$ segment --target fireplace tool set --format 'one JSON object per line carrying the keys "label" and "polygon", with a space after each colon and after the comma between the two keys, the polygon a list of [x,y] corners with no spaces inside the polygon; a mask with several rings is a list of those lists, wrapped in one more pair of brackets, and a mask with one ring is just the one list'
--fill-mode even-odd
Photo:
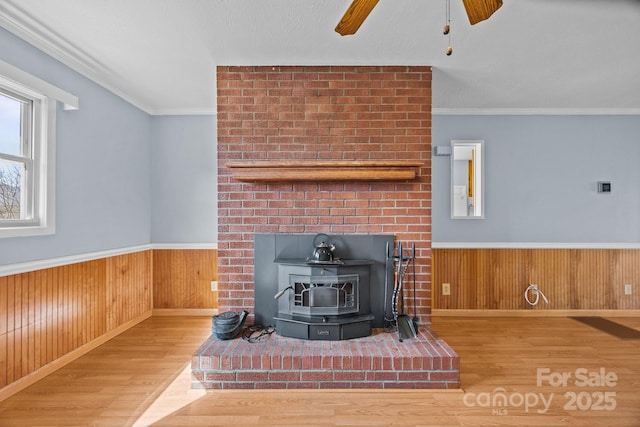
{"label": "fireplace tool set", "polygon": [[[401,343],[405,339],[416,338],[418,329],[416,312],[416,280],[415,257],[415,243],[412,244],[410,256],[404,255],[402,243],[398,244],[397,253],[394,253],[387,242],[386,249],[385,280],[385,320],[391,324],[392,328],[396,329],[398,333],[398,338]],[[404,284],[406,274],[410,267],[412,268],[413,284],[413,318],[405,313]],[[391,299],[391,309],[393,318],[386,318],[388,311],[387,305],[389,301],[388,293],[389,287],[388,279],[391,275],[389,269],[393,269],[393,291]]]}

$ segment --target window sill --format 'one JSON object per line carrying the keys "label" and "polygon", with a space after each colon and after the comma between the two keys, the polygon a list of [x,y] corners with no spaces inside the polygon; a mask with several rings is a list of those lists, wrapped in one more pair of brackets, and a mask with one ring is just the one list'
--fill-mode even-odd
{"label": "window sill", "polygon": [[0,239],[3,238],[21,237],[32,236],[48,235],[55,234],[55,227],[51,225],[48,226],[44,225],[36,225],[32,226],[26,226],[4,227],[0,227]]}

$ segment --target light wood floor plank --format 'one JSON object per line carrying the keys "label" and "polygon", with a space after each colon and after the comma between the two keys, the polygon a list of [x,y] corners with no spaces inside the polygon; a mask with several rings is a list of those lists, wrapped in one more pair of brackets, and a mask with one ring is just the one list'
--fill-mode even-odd
{"label": "light wood floor plank", "polygon": [[[154,317],[143,322],[26,389],[0,403],[0,426],[307,426],[550,426],[589,427],[598,425],[640,427],[640,340],[619,339],[569,318],[433,318],[433,328],[461,355],[461,378],[463,390],[419,391],[395,390],[335,390],[313,391],[306,390],[208,391],[190,389],[190,361],[192,353],[210,335],[211,317]],[[581,386],[576,384],[577,369],[584,369],[587,374],[599,375],[601,369],[617,375],[616,386]],[[550,375],[570,374],[566,384],[555,387],[545,381],[538,387],[537,368],[547,369]],[[528,408],[516,404],[519,397],[533,399],[534,394],[551,402],[546,409],[540,402]],[[610,393],[609,400],[614,410],[592,409],[599,394]],[[513,400],[505,406],[484,405],[484,399],[495,399],[500,391]],[[640,330],[640,318],[615,318],[617,322]]]}

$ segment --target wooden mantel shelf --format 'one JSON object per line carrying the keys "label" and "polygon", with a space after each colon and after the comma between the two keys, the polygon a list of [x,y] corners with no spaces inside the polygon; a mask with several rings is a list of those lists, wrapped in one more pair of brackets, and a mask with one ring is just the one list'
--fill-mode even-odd
{"label": "wooden mantel shelf", "polygon": [[231,170],[234,179],[244,182],[277,182],[308,181],[397,181],[412,180],[417,177],[418,168],[424,164],[420,161],[410,160],[380,160],[368,161],[323,160],[319,161],[267,161],[229,162],[224,165]]}

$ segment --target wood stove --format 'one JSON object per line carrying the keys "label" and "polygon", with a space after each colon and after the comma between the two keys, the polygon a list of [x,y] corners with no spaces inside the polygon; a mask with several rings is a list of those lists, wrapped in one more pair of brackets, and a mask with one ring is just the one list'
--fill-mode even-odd
{"label": "wood stove", "polygon": [[343,340],[371,335],[371,324],[375,317],[370,311],[369,266],[375,262],[371,260],[350,260],[320,264],[303,259],[283,259],[279,258],[274,261],[278,266],[278,276],[279,292],[274,296],[278,301],[278,314],[274,319],[276,323],[276,330],[279,335],[312,340]]}
{"label": "wood stove", "polygon": [[330,260],[317,260],[312,258],[315,234],[271,234],[256,234],[255,239],[255,322],[262,325],[274,325],[278,335],[309,340],[346,340],[370,335],[372,328],[385,328],[385,317],[392,317],[391,312],[385,314],[385,298],[392,290],[384,288],[392,285],[392,278],[387,277],[385,253],[387,243],[393,245],[393,235],[335,235],[330,237],[335,247],[335,258]]}

